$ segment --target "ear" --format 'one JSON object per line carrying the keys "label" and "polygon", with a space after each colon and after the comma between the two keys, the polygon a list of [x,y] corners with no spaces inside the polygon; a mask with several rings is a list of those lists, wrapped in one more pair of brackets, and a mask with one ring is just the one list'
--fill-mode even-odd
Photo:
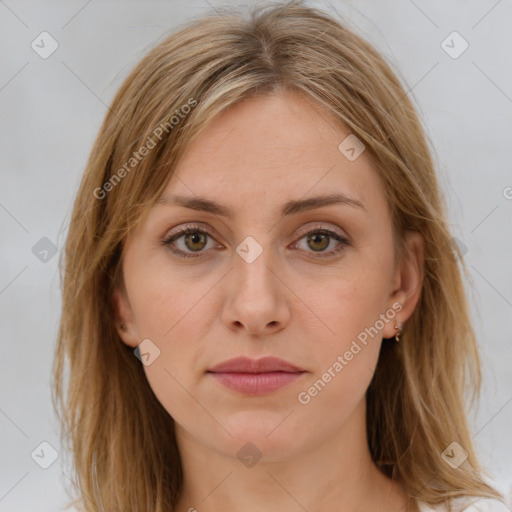
{"label": "ear", "polygon": [[[137,347],[139,343],[139,339],[131,307],[129,302],[124,284],[116,284],[111,296],[115,316],[116,328],[122,341],[127,345],[134,348]],[[123,324],[126,328],[120,328]]]}
{"label": "ear", "polygon": [[382,332],[384,338],[392,338],[398,331],[394,328],[397,323],[402,327],[413,312],[419,300],[421,293],[424,275],[424,241],[422,236],[419,232],[413,231],[407,231],[405,234],[403,255],[402,260],[398,264],[393,279],[387,306],[390,309],[394,303],[399,303],[403,309],[396,308],[397,313],[393,321],[386,324]]}

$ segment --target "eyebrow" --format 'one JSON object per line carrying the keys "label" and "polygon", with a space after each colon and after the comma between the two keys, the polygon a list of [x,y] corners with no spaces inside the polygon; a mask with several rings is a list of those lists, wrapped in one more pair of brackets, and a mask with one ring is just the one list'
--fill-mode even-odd
{"label": "eyebrow", "polygon": [[[336,193],[338,194],[321,195],[299,200],[290,200],[283,205],[281,211],[281,216],[288,216],[302,212],[312,210],[318,208],[335,204],[341,204],[350,206],[367,211],[362,202],[343,193]],[[230,208],[214,201],[206,198],[195,196],[194,197],[188,196],[169,195],[163,196],[157,200],[157,204],[167,204],[181,206],[195,210],[207,212],[232,219],[233,212]]]}

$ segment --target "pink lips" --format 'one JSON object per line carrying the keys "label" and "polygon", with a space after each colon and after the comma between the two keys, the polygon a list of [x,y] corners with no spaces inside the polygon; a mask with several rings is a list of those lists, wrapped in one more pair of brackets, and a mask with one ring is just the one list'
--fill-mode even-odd
{"label": "pink lips", "polygon": [[219,364],[207,371],[218,381],[225,386],[233,390],[250,395],[258,395],[270,393],[279,389],[297,380],[306,371],[281,359],[273,357],[266,357],[255,360],[245,357],[238,357]]}

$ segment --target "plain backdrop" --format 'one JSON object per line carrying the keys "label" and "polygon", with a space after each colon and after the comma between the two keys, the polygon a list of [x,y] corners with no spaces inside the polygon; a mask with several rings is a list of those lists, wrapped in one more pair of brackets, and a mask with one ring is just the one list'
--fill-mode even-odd
{"label": "plain backdrop", "polygon": [[[235,5],[246,10],[248,4],[211,1],[124,1],[102,0],[30,1],[0,0],[0,66],[1,150],[0,227],[1,231],[0,296],[1,359],[0,364],[0,511],[61,511],[69,483],[50,397],[50,373],[60,310],[58,255],[62,248],[74,196],[92,144],[110,102],[125,76],[148,49],[185,21],[221,6]],[[512,174],[511,170],[512,112],[512,3],[506,0],[458,1],[435,0],[339,1],[309,3],[343,15],[348,26],[373,43],[399,74],[416,106],[434,147],[440,180],[448,201],[451,227],[471,272],[469,295],[473,320],[481,345],[484,368],[484,387],[479,406],[470,417],[474,440],[483,462],[502,488],[509,490],[512,482],[512,258]],[[40,33],[47,32],[59,47],[45,59],[40,38],[45,37],[45,52],[51,49],[52,40]],[[57,459],[45,470],[40,465],[52,461],[51,447],[55,448]]]}

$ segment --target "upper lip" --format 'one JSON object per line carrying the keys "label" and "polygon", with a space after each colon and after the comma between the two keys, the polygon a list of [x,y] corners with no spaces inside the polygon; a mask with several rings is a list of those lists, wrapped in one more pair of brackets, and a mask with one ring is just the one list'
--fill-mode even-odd
{"label": "upper lip", "polygon": [[303,372],[304,370],[284,360],[274,357],[265,357],[258,359],[253,359],[246,357],[238,357],[223,362],[209,369],[208,372],[214,372],[218,373],[225,372],[254,373],[263,373],[280,371],[285,372]]}

